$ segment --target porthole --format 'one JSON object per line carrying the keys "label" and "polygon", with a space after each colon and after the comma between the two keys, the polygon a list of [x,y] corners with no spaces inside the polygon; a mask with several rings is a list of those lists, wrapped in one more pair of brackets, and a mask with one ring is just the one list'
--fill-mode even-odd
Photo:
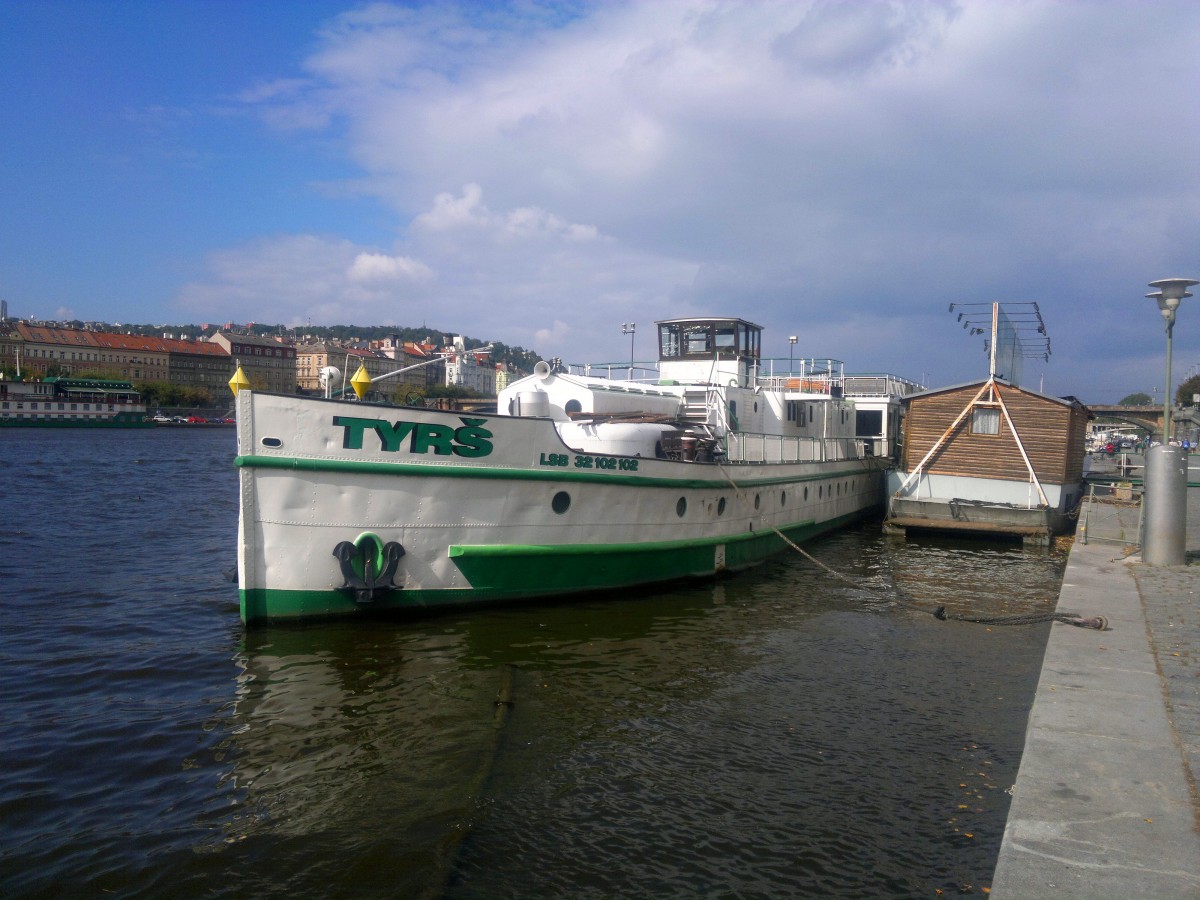
{"label": "porthole", "polygon": [[564,514],[569,508],[571,504],[571,497],[566,491],[559,491],[553,496],[551,505],[553,510],[556,514]]}
{"label": "porthole", "polygon": [[677,502],[676,507],[676,513],[678,517],[682,517],[685,515],[687,508],[687,503],[686,498],[680,497]]}
{"label": "porthole", "polygon": [[576,399],[572,399],[567,401],[564,407],[564,411],[569,415],[573,413],[580,413],[582,410],[582,406],[580,401]]}
{"label": "porthole", "polygon": [[780,493],[780,505],[785,507],[786,503],[786,498],[787,496],[786,491]]}
{"label": "porthole", "polygon": [[808,500],[808,496],[809,490],[807,484],[804,488],[803,493],[803,497],[806,502]]}
{"label": "porthole", "polygon": [[753,404],[753,410],[756,414],[758,411],[758,404],[756,400]]}
{"label": "porthole", "polygon": [[818,489],[818,499],[822,499],[823,497],[823,486],[819,486]]}
{"label": "porthole", "polygon": [[723,497],[721,497],[718,502],[717,509],[717,515],[720,516],[724,513],[726,506],[726,499]]}
{"label": "porthole", "polygon": [[277,438],[265,437],[261,439],[262,445],[266,447],[278,447],[282,446],[282,440]]}
{"label": "porthole", "polygon": [[757,511],[760,507],[760,495],[756,494],[754,498],[754,507]]}
{"label": "porthole", "polygon": [[836,492],[837,496],[840,496],[841,492],[841,485],[840,483],[836,485]]}

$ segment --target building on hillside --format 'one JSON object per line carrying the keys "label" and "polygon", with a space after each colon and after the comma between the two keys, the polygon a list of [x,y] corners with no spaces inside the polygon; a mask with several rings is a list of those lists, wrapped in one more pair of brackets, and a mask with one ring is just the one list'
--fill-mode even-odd
{"label": "building on hillside", "polygon": [[411,389],[423,391],[434,385],[442,383],[442,362],[435,344],[426,339],[422,342],[403,341],[399,335],[391,335],[380,341],[372,342],[370,346],[386,357],[395,360],[396,368],[406,368],[410,370],[397,377],[398,382],[411,386]]}
{"label": "building on hillside", "polygon": [[21,338],[21,372],[26,377],[43,377],[49,374],[67,376],[102,373],[118,379],[133,381],[166,380],[167,354],[162,348],[143,347],[135,349],[104,347],[97,341],[95,332],[22,322],[18,322],[15,327]]}
{"label": "building on hillside", "polygon": [[218,345],[195,341],[17,323],[0,336],[0,364],[20,369],[22,376],[37,378],[51,375],[110,378],[135,383],[158,382],[206,390],[216,399],[232,374],[228,353]]}
{"label": "building on hillside", "polygon": [[[325,341],[307,341],[295,345],[297,380],[297,385],[301,392],[312,394],[323,393],[323,387],[320,380],[322,370],[332,365],[343,371],[345,367],[345,353],[335,344]],[[347,377],[353,373],[346,373]]]}
{"label": "building on hillside", "polygon": [[462,338],[457,336],[453,340],[453,349],[460,351],[445,358],[445,385],[450,386],[462,386],[484,395],[496,395],[496,369],[489,354],[476,352],[462,352],[463,346]]}
{"label": "building on hillside", "polygon": [[522,376],[514,370],[510,370],[508,364],[504,362],[499,362],[495,364],[495,388],[497,394],[506,388],[510,382]]}
{"label": "building on hillside", "polygon": [[251,385],[252,389],[281,393],[295,393],[297,389],[297,362],[295,346],[286,340],[240,333],[222,329],[207,340],[224,348],[231,357],[234,367],[240,366]]}
{"label": "building on hillside", "polygon": [[173,385],[207,391],[214,401],[228,399],[228,383],[235,373],[235,367],[229,353],[219,344],[203,340],[177,339],[161,339],[168,350],[168,381]]}
{"label": "building on hillside", "polygon": [[[342,374],[334,388],[335,392],[341,391],[343,379],[348,384],[360,364],[365,366],[369,375],[374,378],[422,363],[426,357],[398,339],[390,344],[387,339],[380,342],[371,342],[368,347],[350,347],[331,341],[317,341],[296,345],[297,373],[298,386],[304,393],[322,393],[324,389],[320,381],[320,371],[331,366],[337,368]],[[423,390],[427,385],[427,373],[420,367],[380,381],[379,391],[387,397],[403,399],[413,391]]]}
{"label": "building on hillside", "polygon": [[16,373],[20,371],[24,345],[24,340],[14,323],[0,323],[0,368]]}

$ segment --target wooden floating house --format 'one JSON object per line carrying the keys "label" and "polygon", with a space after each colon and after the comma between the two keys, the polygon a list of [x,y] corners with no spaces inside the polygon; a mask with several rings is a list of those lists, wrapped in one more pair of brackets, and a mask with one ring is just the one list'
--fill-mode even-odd
{"label": "wooden floating house", "polygon": [[997,336],[1012,368],[1021,343],[1002,336],[1005,324],[999,309],[993,309],[991,350],[993,372],[986,380],[905,396],[905,429],[900,466],[888,476],[888,506],[884,526],[889,533],[905,533],[911,529],[1016,537],[1033,544],[1047,544],[1052,536],[1070,529],[1082,495],[1087,422],[1094,416],[1074,397],[1056,398],[1022,388],[995,373]]}

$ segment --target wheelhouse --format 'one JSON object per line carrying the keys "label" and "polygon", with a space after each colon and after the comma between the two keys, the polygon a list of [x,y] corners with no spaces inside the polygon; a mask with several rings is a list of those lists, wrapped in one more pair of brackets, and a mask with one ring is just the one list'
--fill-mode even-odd
{"label": "wheelhouse", "polygon": [[759,363],[762,327],[739,318],[702,317],[657,321],[659,340],[659,371],[666,383],[681,382],[725,385],[729,384],[746,385],[756,374]]}

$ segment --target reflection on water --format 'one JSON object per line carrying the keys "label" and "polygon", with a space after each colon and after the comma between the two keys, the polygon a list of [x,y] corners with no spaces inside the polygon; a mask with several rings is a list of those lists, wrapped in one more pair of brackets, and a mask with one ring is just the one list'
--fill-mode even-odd
{"label": "reflection on water", "polygon": [[[348,623],[248,633],[242,653],[230,778],[242,798],[221,826],[226,855],[259,854],[265,841],[296,889],[323,883],[383,892],[474,897],[772,894],[905,895],[988,883],[1001,834],[1047,628],[992,629],[935,620],[895,601],[927,606],[970,603],[977,614],[1052,608],[1062,559],[988,545],[895,544],[866,527],[816,545],[813,551],[856,583],[836,580],[800,556],[782,560],[760,573],[648,597],[475,612],[422,622]],[[498,693],[513,703],[497,716]]]}
{"label": "reflection on water", "polygon": [[1051,610],[1061,581],[1062,557],[989,544],[891,543],[874,523],[819,541],[808,548],[849,583],[795,553],[745,575],[664,592],[399,620],[242,630],[234,590],[220,575],[231,561],[237,516],[232,434],[175,429],[70,440],[44,432],[3,436],[24,467],[20,493],[0,494],[0,717],[0,895],[574,897],[713,896],[928,896],[935,891],[980,893],[991,878],[1049,625],[1006,629],[939,621],[926,613],[939,605],[985,615]]}

